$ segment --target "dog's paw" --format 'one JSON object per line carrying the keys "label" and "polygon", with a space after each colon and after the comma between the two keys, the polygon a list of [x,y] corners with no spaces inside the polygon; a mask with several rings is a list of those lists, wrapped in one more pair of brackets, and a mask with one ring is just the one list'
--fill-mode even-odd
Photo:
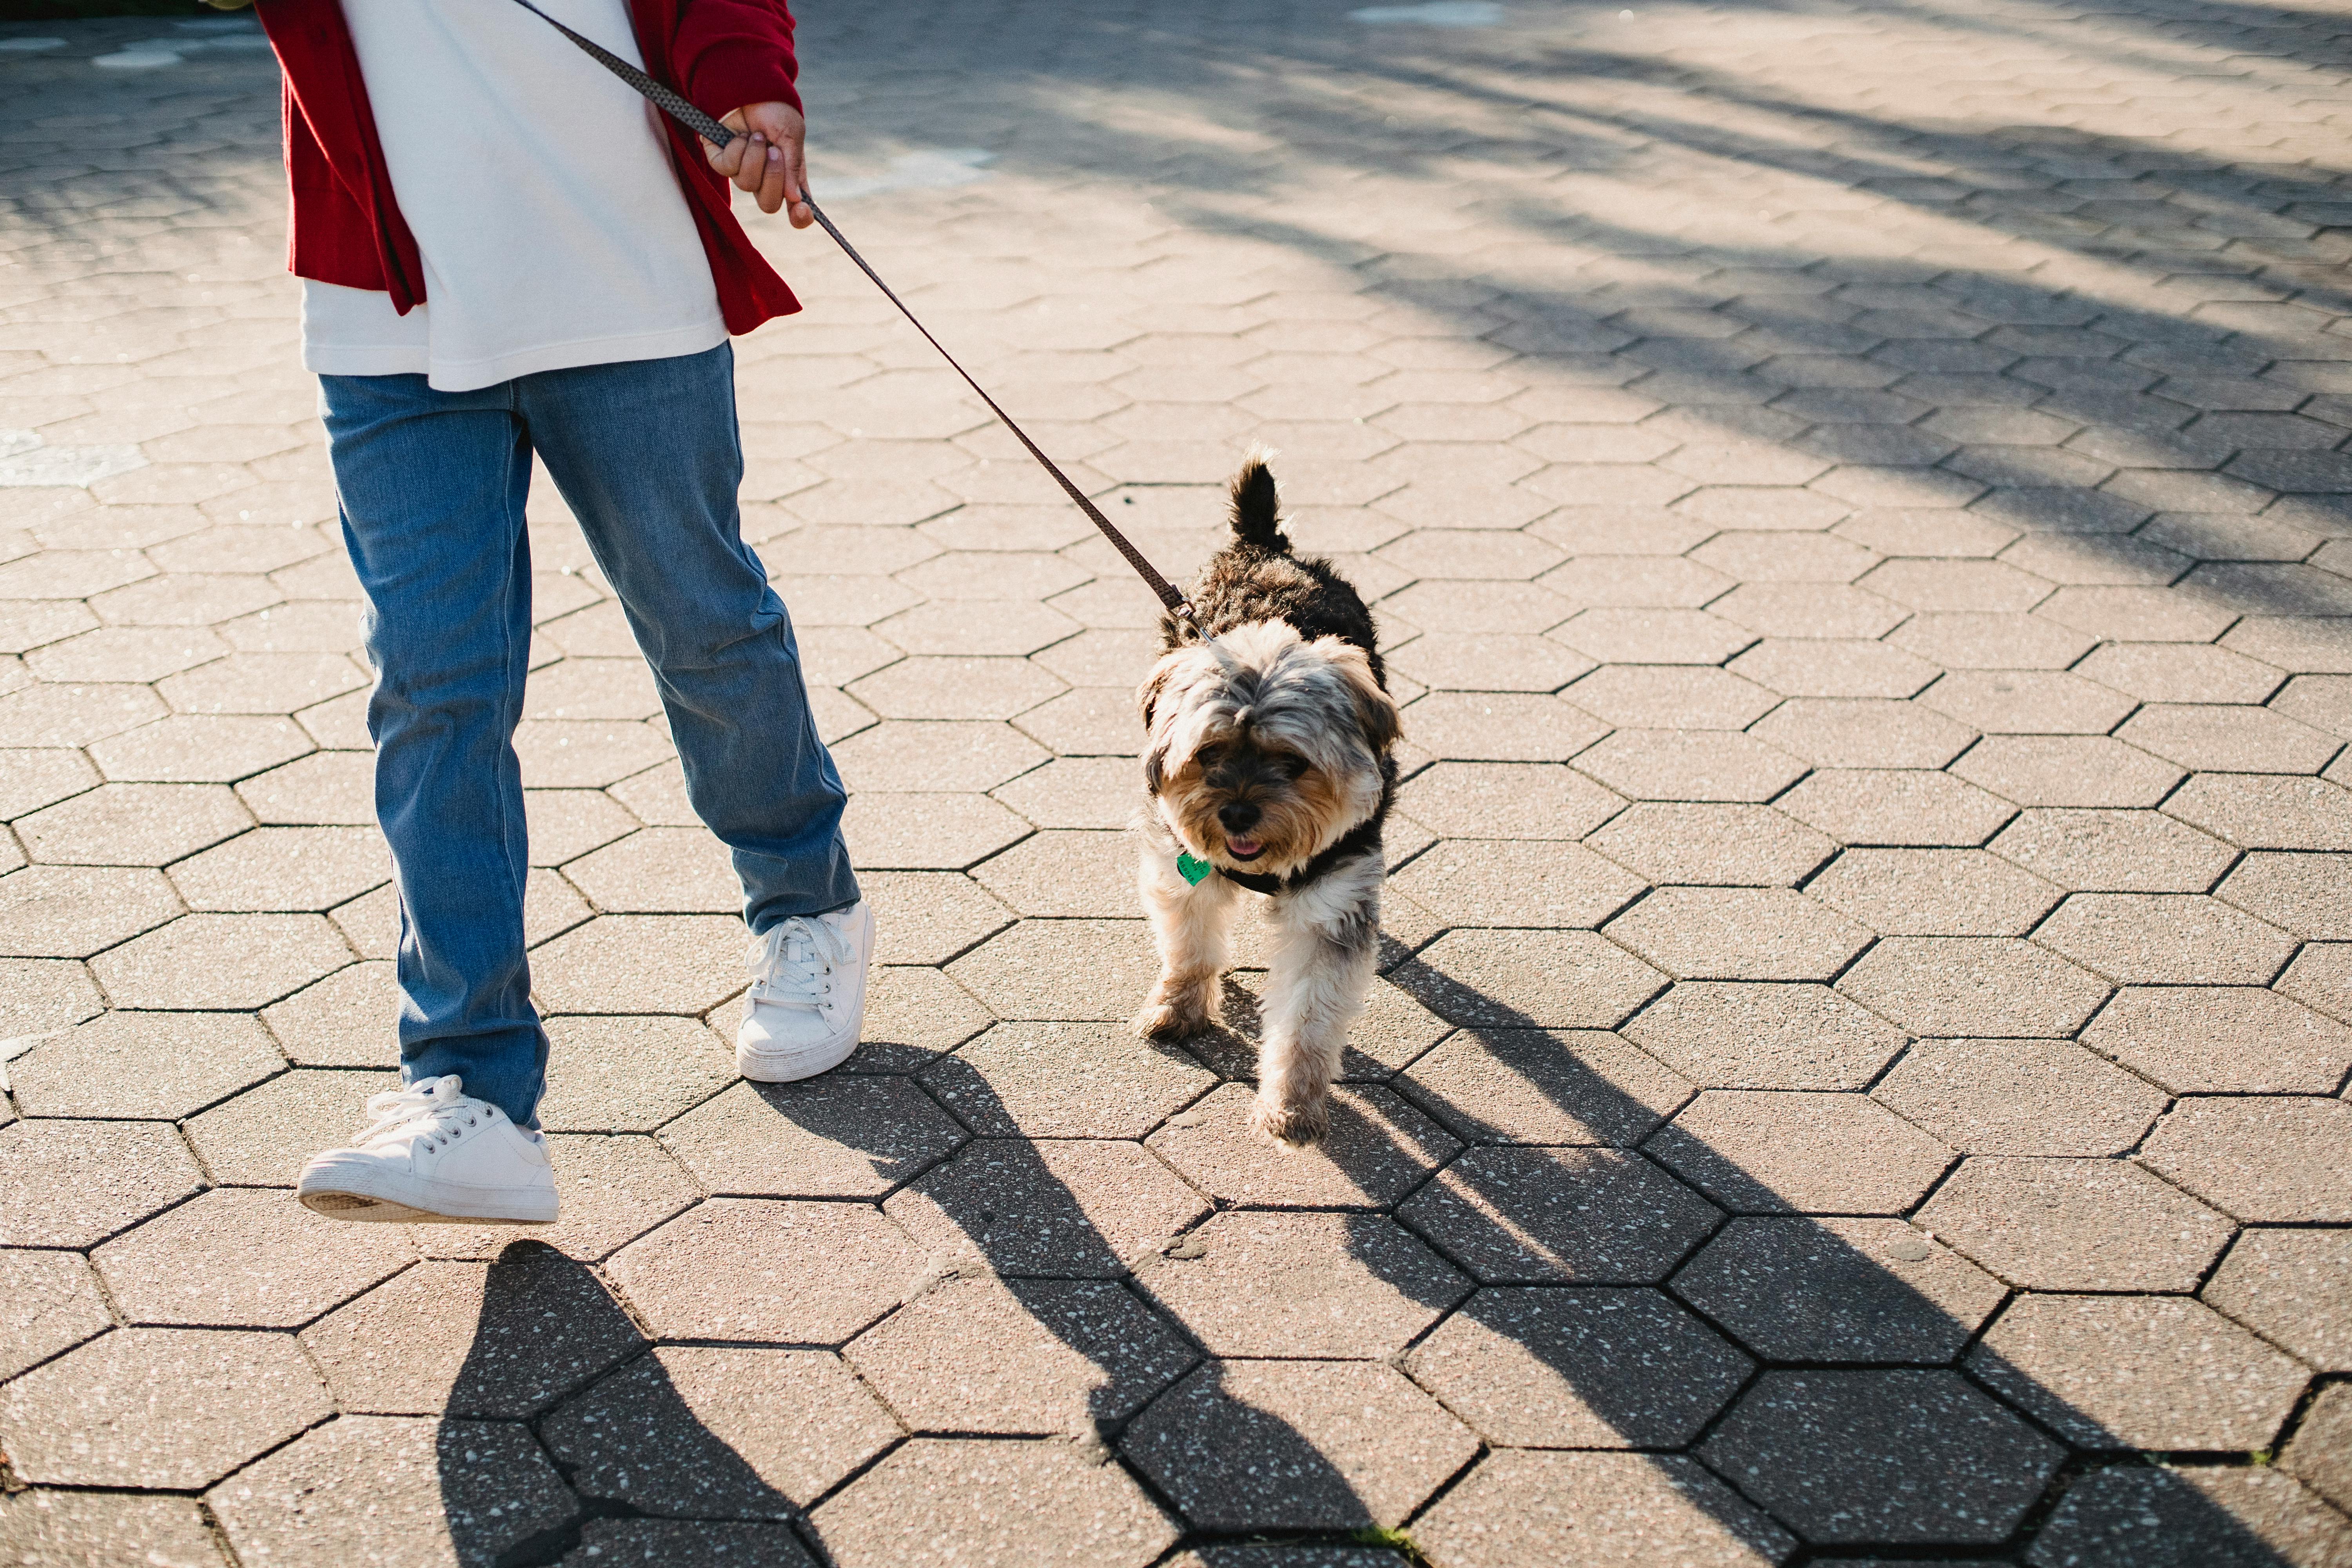
{"label": "dog's paw", "polygon": [[1321,1141],[1329,1130],[1328,1100],[1319,1096],[1310,1100],[1276,1100],[1261,1094],[1255,1102],[1249,1121],[1253,1130],[1291,1148],[1306,1148]]}
{"label": "dog's paw", "polygon": [[1131,1026],[1142,1038],[1157,1041],[1178,1040],[1207,1033],[1213,1024],[1206,1010],[1196,1002],[1180,998],[1169,1001],[1156,1000],[1145,1005],[1131,1020]]}

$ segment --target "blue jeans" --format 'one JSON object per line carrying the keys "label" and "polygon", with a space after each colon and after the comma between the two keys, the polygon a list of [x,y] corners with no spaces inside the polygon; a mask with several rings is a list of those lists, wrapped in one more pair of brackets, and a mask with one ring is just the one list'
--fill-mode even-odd
{"label": "blue jeans", "polygon": [[538,373],[467,393],[436,392],[422,374],[320,377],[345,542],[369,602],[365,647],[378,676],[367,719],[376,746],[375,804],[392,854],[402,920],[397,965],[403,1076],[409,1082],[452,1073],[524,1127],[536,1126],[548,1042],[530,1000],[523,912],[528,858],[520,772],[511,739],[523,709],[530,630],[530,564],[523,510],[536,450],[569,504],[655,675],[694,810],[731,849],[751,930],[851,904],[860,896],[839,829],[845,791],[814,727],[791,622],[759,559],[740,537],[737,493],[741,473],[730,346],[697,355]]}

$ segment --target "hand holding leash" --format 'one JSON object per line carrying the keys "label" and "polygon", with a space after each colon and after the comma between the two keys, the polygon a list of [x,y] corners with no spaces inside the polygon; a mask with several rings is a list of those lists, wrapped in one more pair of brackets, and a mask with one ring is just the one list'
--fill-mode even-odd
{"label": "hand holding leash", "polygon": [[753,195],[761,210],[772,215],[789,204],[787,215],[793,227],[806,228],[816,220],[808,199],[804,147],[805,120],[800,112],[783,102],[765,102],[741,107],[723,116],[719,123],[739,134],[723,147],[705,143],[705,152],[711,167],[730,179],[739,188]]}

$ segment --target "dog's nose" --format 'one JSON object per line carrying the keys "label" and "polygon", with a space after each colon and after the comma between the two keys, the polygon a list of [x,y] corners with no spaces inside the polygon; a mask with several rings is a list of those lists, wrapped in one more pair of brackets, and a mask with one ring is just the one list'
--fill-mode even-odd
{"label": "dog's nose", "polygon": [[1258,806],[1244,802],[1234,802],[1222,806],[1218,812],[1218,819],[1228,833],[1244,832],[1259,821],[1263,814]]}

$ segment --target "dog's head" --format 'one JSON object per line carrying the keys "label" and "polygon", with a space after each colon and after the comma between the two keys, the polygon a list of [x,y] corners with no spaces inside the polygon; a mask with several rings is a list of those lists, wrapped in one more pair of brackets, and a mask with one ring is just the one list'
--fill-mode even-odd
{"label": "dog's head", "polygon": [[1190,644],[1162,657],[1139,692],[1148,731],[1144,782],[1157,810],[1191,852],[1217,865],[1280,874],[1311,858],[1375,811],[1383,787],[1381,760],[1398,737],[1397,706],[1376,681],[1364,651],[1334,637],[1307,641],[1288,624],[1272,620],[1239,626],[1208,642]]}

